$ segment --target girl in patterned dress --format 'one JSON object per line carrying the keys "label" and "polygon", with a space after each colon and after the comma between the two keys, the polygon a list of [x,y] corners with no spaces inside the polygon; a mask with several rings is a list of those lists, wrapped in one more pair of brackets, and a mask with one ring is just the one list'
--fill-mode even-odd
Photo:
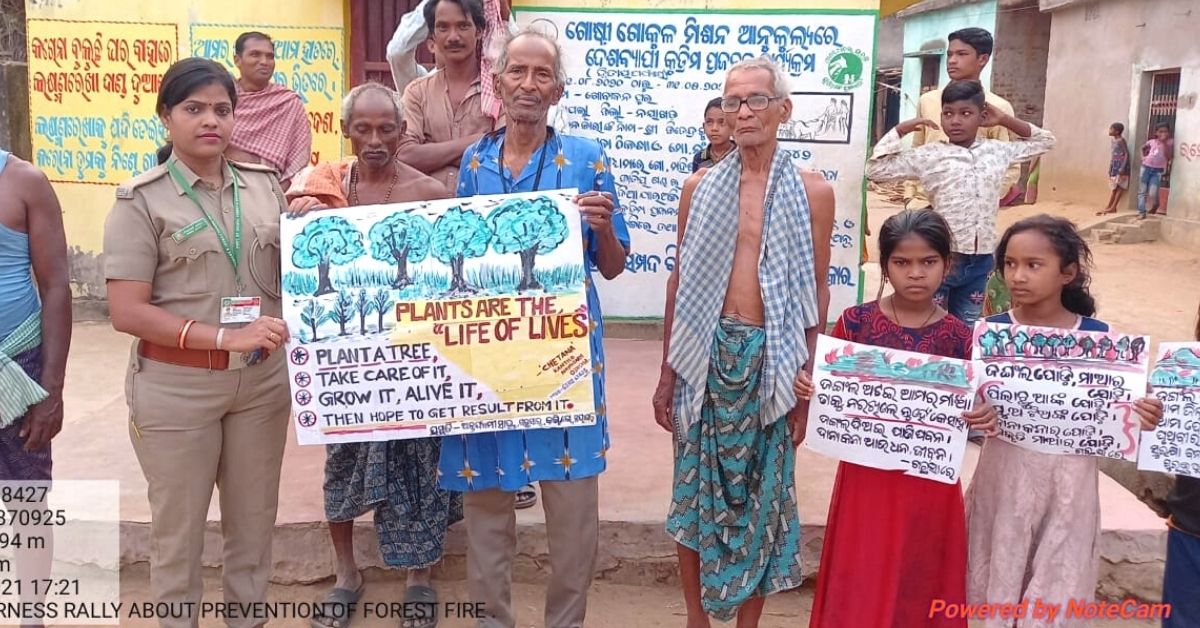
{"label": "girl in patterned dress", "polygon": [[[998,439],[990,439],[984,447],[967,496],[969,532],[968,594],[971,604],[1059,604],[1062,610],[1053,621],[1030,618],[1017,620],[1016,626],[1087,626],[1087,620],[1067,614],[1069,601],[1089,602],[1095,597],[1100,522],[1097,457],[1038,453]],[[1002,237],[995,258],[1013,297],[1013,310],[986,319],[990,322],[1103,332],[1109,330],[1108,324],[1093,318],[1097,306],[1088,289],[1091,252],[1070,221],[1043,214],[1014,223]],[[1158,399],[1146,398],[1134,403],[1143,430],[1153,429],[1162,417],[1163,405]],[[985,626],[1009,628],[1015,620],[992,618]]]}
{"label": "girl in patterned dress", "polygon": [[[966,619],[950,619],[930,612],[934,600],[963,605],[966,599],[967,537],[961,484],[946,484],[908,475],[901,471],[875,469],[842,461],[839,466],[830,508],[810,628],[870,627],[874,628],[967,627]],[[961,359],[970,359],[972,329],[937,305],[933,298],[949,270],[953,235],[944,219],[931,209],[903,211],[886,220],[879,233],[879,245],[884,283],[892,283],[893,293],[876,301],[847,309],[839,318],[833,336],[852,342]],[[970,426],[989,432],[995,429],[996,413],[986,402],[963,416]],[[811,388],[797,387],[797,395],[811,397]]]}

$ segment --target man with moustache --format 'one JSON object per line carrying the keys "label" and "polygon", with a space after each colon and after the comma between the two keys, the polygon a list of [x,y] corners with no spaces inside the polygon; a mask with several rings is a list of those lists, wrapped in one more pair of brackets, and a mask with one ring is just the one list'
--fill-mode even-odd
{"label": "man with moustache", "polygon": [[479,0],[432,0],[425,4],[423,12],[431,46],[440,66],[437,71],[413,81],[404,90],[403,101],[407,126],[399,153],[400,159],[441,182],[452,195],[456,189],[459,175],[458,167],[465,149],[495,128],[496,121],[482,110],[479,47],[486,25],[483,6]]}

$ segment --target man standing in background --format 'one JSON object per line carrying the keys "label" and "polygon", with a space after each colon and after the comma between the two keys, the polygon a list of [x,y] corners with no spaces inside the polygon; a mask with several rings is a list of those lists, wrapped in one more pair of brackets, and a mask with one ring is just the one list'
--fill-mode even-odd
{"label": "man standing in background", "polygon": [[398,153],[401,160],[442,183],[451,195],[457,191],[460,161],[466,149],[496,127],[496,120],[484,112],[481,103],[482,88],[479,55],[479,44],[487,25],[481,0],[433,0],[424,5],[423,13],[432,48],[440,67],[437,71],[412,81],[403,91],[404,112],[407,128]]}
{"label": "man standing in background", "polygon": [[274,44],[267,34],[252,31],[241,34],[236,40],[234,61],[239,72],[234,130],[226,156],[233,160],[268,165],[278,172],[282,188],[286,191],[292,178],[310,162],[312,136],[310,120],[299,95],[285,86],[272,82],[275,68]]}
{"label": "man standing in background", "polygon": [[[982,82],[981,74],[990,60],[994,47],[994,39],[989,31],[979,28],[965,28],[948,34],[947,59],[947,74],[950,80],[973,80]],[[916,117],[936,121],[941,120],[941,87],[924,93],[920,98]],[[919,209],[928,208],[932,205],[917,182],[908,182],[905,186],[906,209]],[[942,129],[926,129],[922,128],[912,134],[912,146],[916,147],[928,143],[949,141]],[[1001,113],[1015,115],[1012,105],[1006,100],[987,89],[985,84],[985,102]],[[979,137],[1007,141],[1013,141],[1009,131],[1000,126],[988,127],[979,128]],[[1020,165],[1014,165],[1007,171],[1002,184],[1004,198],[1020,178]]]}

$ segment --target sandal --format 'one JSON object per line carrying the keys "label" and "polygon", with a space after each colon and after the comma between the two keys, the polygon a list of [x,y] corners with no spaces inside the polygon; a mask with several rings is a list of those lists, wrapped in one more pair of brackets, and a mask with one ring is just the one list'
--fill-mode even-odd
{"label": "sandal", "polygon": [[350,605],[355,604],[361,599],[365,586],[365,582],[361,580],[359,586],[353,590],[337,587],[333,588],[319,605],[316,613],[309,624],[313,628],[347,628],[351,623]]}
{"label": "sandal", "polygon": [[1094,215],[1101,216],[1106,215],[1113,214],[1117,213],[1117,210],[1113,209],[1114,210],[1103,210],[1099,211]]}
{"label": "sandal", "polygon": [[516,491],[515,506],[516,509],[525,509],[534,506],[538,500],[536,491],[532,483],[524,486]]}
{"label": "sandal", "polygon": [[413,585],[406,588],[404,599],[404,614],[400,624],[402,628],[434,628],[438,625],[439,615],[438,595],[432,587],[419,585]]}

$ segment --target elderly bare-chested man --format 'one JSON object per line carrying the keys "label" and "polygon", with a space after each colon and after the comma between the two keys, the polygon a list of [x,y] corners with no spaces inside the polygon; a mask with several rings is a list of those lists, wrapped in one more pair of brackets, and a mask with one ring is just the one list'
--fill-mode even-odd
{"label": "elderly bare-chested man", "polygon": [[737,149],[712,168],[696,172],[684,183],[679,210],[679,264],[668,283],[663,368],[654,403],[657,422],[676,436],[675,486],[666,528],[677,543],[689,628],[708,626],[710,615],[723,621],[738,616],[738,626],[756,626],[767,595],[801,585],[799,520],[794,485],[794,448],[803,437],[808,402],[798,400],[793,385],[807,370],[828,305],[827,273],[834,212],[834,192],[818,173],[801,173],[777,142],[778,129],[792,114],[785,73],[767,57],[743,61],[728,71],[721,107],[733,129]]}

